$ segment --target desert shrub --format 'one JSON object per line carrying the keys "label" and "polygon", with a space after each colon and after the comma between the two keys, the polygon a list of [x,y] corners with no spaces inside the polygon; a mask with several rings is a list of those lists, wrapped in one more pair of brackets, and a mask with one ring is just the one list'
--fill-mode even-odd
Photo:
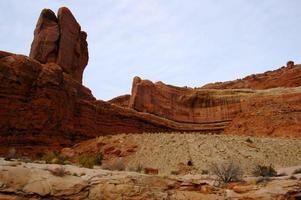
{"label": "desert shrub", "polygon": [[84,155],[81,155],[77,157],[77,161],[82,167],[89,168],[93,168],[94,165],[96,165],[96,158],[94,156],[88,155],[82,154]]}
{"label": "desert shrub", "polygon": [[301,168],[297,169],[296,168],[293,172],[293,174],[301,174]]}
{"label": "desert shrub", "polygon": [[43,155],[41,159],[45,161],[48,164],[63,164],[61,165],[65,164],[65,162],[68,158],[65,156],[58,154],[54,152],[47,152],[47,153]]}
{"label": "desert shrub", "polygon": [[97,154],[95,158],[95,165],[102,165],[103,158],[103,154],[101,152]]}
{"label": "desert shrub", "polygon": [[16,149],[14,148],[10,148],[8,151],[6,157],[5,155],[5,160],[9,160],[8,161],[12,159],[16,159],[17,157],[16,153]]}
{"label": "desert shrub", "polygon": [[232,161],[227,161],[229,162],[213,163],[210,166],[210,172],[218,178],[216,180],[221,183],[227,183],[236,181],[240,181],[242,179],[243,173],[242,169],[241,169],[240,165]]}
{"label": "desert shrub", "polygon": [[173,171],[171,171],[171,175],[179,175],[181,173],[179,171],[175,170]]}
{"label": "desert shrub", "polygon": [[114,171],[124,171],[126,167],[125,166],[125,165],[122,160],[115,160],[115,161],[109,164],[104,165],[103,168],[104,169]]}
{"label": "desert shrub", "polygon": [[255,176],[270,177],[272,177],[277,176],[277,172],[272,165],[267,166],[263,165],[256,165],[252,173]]}
{"label": "desert shrub", "polygon": [[95,155],[87,154],[83,154],[76,157],[76,159],[78,163],[79,164],[83,167],[88,168],[93,168],[94,165],[102,165],[103,158],[103,154],[101,153],[99,153]]}
{"label": "desert shrub", "polygon": [[54,169],[49,169],[49,170],[51,173],[52,174],[55,176],[63,177],[64,176],[68,174],[68,170],[67,172],[64,167],[60,166],[61,167],[58,167]]}

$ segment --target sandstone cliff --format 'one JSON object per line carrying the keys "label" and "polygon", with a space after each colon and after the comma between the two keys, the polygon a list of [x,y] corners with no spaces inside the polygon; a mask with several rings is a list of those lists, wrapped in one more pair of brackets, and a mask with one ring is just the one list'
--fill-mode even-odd
{"label": "sandstone cliff", "polygon": [[280,87],[296,87],[301,86],[301,65],[295,65],[293,61],[289,61],[286,67],[282,67],[276,70],[272,71],[268,71],[264,73],[260,74],[251,75],[244,78],[231,81],[212,83],[207,84],[202,87],[204,89],[239,89],[243,88],[256,89],[266,89]]}
{"label": "sandstone cliff", "polygon": [[171,120],[182,123],[201,124],[209,124],[218,126],[218,123],[227,123],[226,129],[226,133],[237,134],[262,135],[263,136],[271,135],[278,136],[300,136],[301,124],[301,87],[289,88],[278,88],[266,90],[236,89],[225,89],[221,90],[209,89],[202,89],[182,88],[163,84],[162,82],[152,83],[151,81],[145,80],[135,77],[133,82],[132,93],[130,98],[129,107],[140,112],[150,113]]}

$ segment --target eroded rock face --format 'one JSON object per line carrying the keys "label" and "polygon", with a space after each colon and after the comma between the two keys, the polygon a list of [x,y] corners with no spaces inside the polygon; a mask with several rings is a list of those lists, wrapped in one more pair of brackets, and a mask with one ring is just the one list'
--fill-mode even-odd
{"label": "eroded rock face", "polygon": [[[230,89],[219,90],[209,89],[202,89],[182,88],[163,84],[162,82],[154,83],[147,80],[142,80],[137,76],[133,82],[132,94],[130,98],[129,107],[130,107],[140,112],[149,113],[174,121],[182,123],[201,124],[210,124],[214,127],[219,127],[219,123],[223,123],[227,122],[226,129],[226,133],[239,134],[262,135],[289,136],[300,136],[301,124],[301,114],[299,111],[301,107],[301,87],[291,88],[282,88],[270,90]],[[290,127],[289,131],[286,127]]]}
{"label": "eroded rock face", "polygon": [[82,81],[82,75],[85,68],[88,62],[88,45],[86,41],[87,37],[86,33],[82,31],[80,26],[71,12],[67,7],[61,7],[58,12],[58,18],[50,9],[44,9],[41,14],[38,21],[34,34],[34,39],[31,47],[30,56],[31,58],[35,59],[44,64],[53,62],[58,64],[63,70],[65,72],[71,75],[73,78],[81,83]]}
{"label": "eroded rock face", "polygon": [[108,102],[113,103],[113,104],[118,105],[122,107],[128,107],[129,105],[130,95],[126,94],[127,95],[122,95],[114,98],[108,101]]}
{"label": "eroded rock face", "polygon": [[36,26],[34,33],[34,39],[31,46],[30,57],[35,59],[41,62],[41,63],[56,62],[57,55],[58,51],[58,46],[57,46],[60,34],[59,29],[58,21],[54,13],[54,12],[49,9],[44,9],[41,13]]}
{"label": "eroded rock face", "polygon": [[282,67],[276,70],[272,71],[268,71],[264,73],[258,74],[254,74],[246,77],[242,79],[238,79],[233,81],[219,82],[207,84],[201,87],[204,89],[239,89],[243,88],[256,89],[267,89],[279,87],[296,87],[301,86],[301,65],[295,65],[293,61],[288,61],[286,67]]}
{"label": "eroded rock face", "polygon": [[80,141],[100,135],[123,133],[148,131],[153,132],[171,130],[168,123],[157,118],[141,114],[131,110],[122,108],[103,101],[97,101],[92,95],[90,90],[73,79],[72,75],[68,74],[58,65],[54,63],[42,64],[25,56],[11,54],[6,52],[0,52],[0,79],[1,83],[0,88],[0,154],[4,155],[9,147],[15,147],[19,152],[30,153],[42,152],[48,149],[59,149],[64,146],[70,146]]}

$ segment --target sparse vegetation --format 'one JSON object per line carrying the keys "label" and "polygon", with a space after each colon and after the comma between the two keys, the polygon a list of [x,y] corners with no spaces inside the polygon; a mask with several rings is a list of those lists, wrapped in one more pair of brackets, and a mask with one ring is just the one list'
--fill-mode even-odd
{"label": "sparse vegetation", "polygon": [[252,173],[255,176],[269,177],[273,177],[277,176],[277,172],[272,165],[267,166],[263,165],[256,165]]}
{"label": "sparse vegetation", "polygon": [[103,155],[100,151],[96,156],[95,161],[95,165],[102,165],[103,157]]}
{"label": "sparse vegetation", "polygon": [[54,152],[47,152],[47,153],[43,155],[41,159],[45,161],[48,164],[59,164],[64,165],[66,160],[67,160],[67,157]]}
{"label": "sparse vegetation", "polygon": [[297,168],[299,169],[295,169],[293,173],[294,174],[301,174],[301,168]]}
{"label": "sparse vegetation", "polygon": [[76,160],[77,160],[77,161],[82,167],[89,168],[93,168],[94,166],[95,164],[96,166],[96,158],[94,156],[88,155],[83,154],[83,155],[78,156]]}
{"label": "sparse vegetation", "polygon": [[82,167],[89,168],[93,168],[95,164],[96,165],[102,165],[103,158],[103,154],[102,153],[98,153],[95,157],[95,155],[87,154],[83,154],[76,157],[76,159],[77,163],[81,165]]}
{"label": "sparse vegetation", "polygon": [[216,180],[221,183],[226,183],[238,181],[242,180],[243,172],[239,164],[238,164],[233,161],[226,161],[228,162],[216,163],[212,163],[210,166],[210,172],[214,175],[216,176]]}
{"label": "sparse vegetation", "polygon": [[172,170],[174,171],[171,171],[171,175],[179,175],[180,173],[180,172],[176,170]]}

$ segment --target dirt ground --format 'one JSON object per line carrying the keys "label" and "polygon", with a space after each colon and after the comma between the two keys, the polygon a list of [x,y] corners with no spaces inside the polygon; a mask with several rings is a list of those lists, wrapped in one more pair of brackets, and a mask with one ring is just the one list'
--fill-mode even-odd
{"label": "dirt ground", "polygon": [[191,133],[145,133],[143,134],[124,134],[113,136],[106,136],[97,138],[96,141],[102,141],[109,138],[115,141],[118,141],[119,145],[134,144],[138,146],[135,152],[122,158],[128,168],[140,165],[144,167],[157,168],[161,174],[169,174],[173,171],[179,170],[179,163],[186,165],[190,159],[194,167],[197,171],[210,170],[209,167],[212,163],[232,160],[240,164],[246,174],[250,174],[257,164],[268,165],[272,164],[276,169],[286,167],[301,165],[301,139],[271,138],[260,138],[245,136],[218,135]]}

